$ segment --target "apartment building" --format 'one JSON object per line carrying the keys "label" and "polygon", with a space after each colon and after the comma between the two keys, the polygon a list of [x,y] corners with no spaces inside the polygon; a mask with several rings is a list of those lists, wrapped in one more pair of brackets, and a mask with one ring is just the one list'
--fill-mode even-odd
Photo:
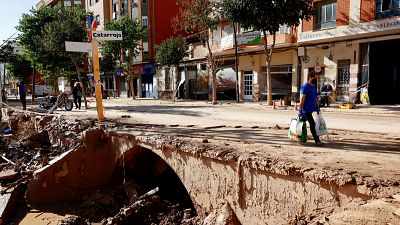
{"label": "apartment building", "polygon": [[[178,8],[175,0],[110,0],[110,11],[111,19],[117,19],[123,15],[125,15],[135,20],[137,19],[146,32],[146,34],[140,42],[139,54],[135,59],[135,65],[131,68],[140,74],[135,80],[134,85],[135,92],[137,90],[137,96],[141,98],[155,98],[158,96],[157,92],[158,88],[154,58],[155,54],[155,47],[168,38],[175,35],[172,28],[172,19],[178,12]],[[117,79],[123,79],[121,76]]]}
{"label": "apartment building", "polygon": [[104,22],[111,19],[110,10],[110,0],[86,0],[85,3],[85,8],[88,12],[92,12],[94,17],[96,18],[97,24],[97,29],[99,30],[103,30],[104,28]]}
{"label": "apartment building", "polygon": [[65,7],[80,6],[83,8],[84,8],[85,4],[85,0],[41,0],[36,4],[36,8],[39,8],[43,6],[54,6],[58,4],[62,4],[63,3]]}
{"label": "apartment building", "polygon": [[312,69],[320,74],[319,87],[324,83],[331,84],[335,91],[337,101],[360,101],[360,93],[368,92],[370,104],[400,104],[400,62],[396,56],[400,49],[400,0],[324,0],[315,2],[317,13],[310,21],[303,21],[298,30],[298,49],[299,63],[302,74],[302,82],[305,82],[307,73]]}

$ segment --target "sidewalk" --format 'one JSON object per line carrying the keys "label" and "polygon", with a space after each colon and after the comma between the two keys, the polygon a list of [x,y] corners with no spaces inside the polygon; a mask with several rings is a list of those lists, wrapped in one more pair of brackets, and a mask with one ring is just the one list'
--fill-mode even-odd
{"label": "sidewalk", "polygon": [[[118,119],[128,116],[135,119],[138,123],[156,124],[190,126],[191,125],[199,127],[216,126],[271,127],[277,125],[281,127],[288,127],[291,119],[297,116],[297,111],[294,111],[294,106],[272,108],[271,106],[266,106],[265,102],[250,102],[238,103],[230,101],[220,101],[217,105],[213,105],[209,102],[203,101],[182,101],[180,100],[176,102],[163,100],[137,100],[117,98],[115,99],[104,99],[103,103],[105,111],[105,117],[111,119]],[[400,138],[400,105],[386,106],[359,106],[358,104],[356,109],[340,109],[333,104],[331,108],[321,108],[329,129],[356,131],[377,133],[392,134]],[[88,117],[97,118],[96,103],[93,98],[88,110],[73,110],[69,112],[62,110],[57,110],[55,114],[61,114],[73,118],[83,118]],[[21,109],[22,105],[18,102],[14,100],[9,102],[11,106]],[[28,108],[33,107],[28,104]]]}

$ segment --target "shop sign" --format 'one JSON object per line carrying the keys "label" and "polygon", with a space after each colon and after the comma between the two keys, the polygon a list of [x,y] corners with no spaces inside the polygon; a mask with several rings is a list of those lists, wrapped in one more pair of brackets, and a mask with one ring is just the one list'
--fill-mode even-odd
{"label": "shop sign", "polygon": [[257,44],[261,44],[261,32],[249,32],[247,33],[238,34],[237,37],[237,41],[238,45],[248,45]]}
{"label": "shop sign", "polygon": [[143,65],[133,65],[131,68],[135,73],[140,75],[145,74],[153,74],[155,73],[155,69],[154,64],[147,64]]}
{"label": "shop sign", "polygon": [[[254,45],[261,44],[261,33],[259,32],[249,32],[247,33],[237,34],[237,42],[238,46],[249,45]],[[233,35],[231,35],[221,38],[221,47],[223,50],[230,49],[234,47],[234,39]]]}

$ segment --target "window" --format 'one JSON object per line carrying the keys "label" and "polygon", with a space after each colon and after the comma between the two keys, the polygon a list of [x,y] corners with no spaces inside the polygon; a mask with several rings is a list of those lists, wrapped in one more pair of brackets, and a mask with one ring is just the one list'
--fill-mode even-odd
{"label": "window", "polygon": [[147,16],[143,16],[142,19],[142,26],[143,28],[147,28],[148,26],[148,20]]}
{"label": "window", "polygon": [[220,45],[221,43],[221,27],[218,26],[213,32],[213,39],[212,41],[213,45]]}
{"label": "window", "polygon": [[126,15],[128,12],[128,5],[127,0],[124,0],[121,5],[120,14],[121,15]]}
{"label": "window", "polygon": [[90,7],[91,6],[94,4],[94,0],[89,0]]}
{"label": "window", "polygon": [[96,3],[100,1],[99,0],[95,0]]}
{"label": "window", "polygon": [[400,0],[377,0],[376,3],[376,18],[378,19],[391,17],[400,15]]}
{"label": "window", "polygon": [[113,16],[112,14],[113,19],[118,19],[118,3],[114,3],[113,6]]}
{"label": "window", "polygon": [[96,18],[97,25],[98,25],[102,24],[100,22],[100,15],[97,15]]}
{"label": "window", "polygon": [[316,5],[315,25],[315,29],[317,30],[321,29],[332,28],[336,27],[336,4],[337,6],[336,0],[328,0],[320,3]]}
{"label": "window", "polygon": [[137,20],[138,18],[138,0],[133,0],[132,2],[131,17],[133,20]]}
{"label": "window", "polygon": [[147,0],[142,0],[143,5],[144,4],[147,4]]}
{"label": "window", "polygon": [[171,88],[171,79],[170,68],[166,68],[165,71],[165,90],[170,90]]}
{"label": "window", "polygon": [[233,31],[233,27],[230,23],[229,25],[225,25],[223,28],[223,37],[226,37],[233,34],[234,33]]}

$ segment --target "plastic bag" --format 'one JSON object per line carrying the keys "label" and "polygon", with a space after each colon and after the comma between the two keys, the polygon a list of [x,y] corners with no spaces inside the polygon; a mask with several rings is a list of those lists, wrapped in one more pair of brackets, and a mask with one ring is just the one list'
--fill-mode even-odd
{"label": "plastic bag", "polygon": [[322,116],[322,112],[319,112],[316,117],[315,123],[316,135],[318,136],[327,135],[328,133],[328,132],[325,120],[324,119]]}
{"label": "plastic bag", "polygon": [[298,142],[307,142],[307,131],[306,122],[304,121],[299,117],[298,118],[294,118],[291,120],[290,127],[288,134],[288,137]]}

